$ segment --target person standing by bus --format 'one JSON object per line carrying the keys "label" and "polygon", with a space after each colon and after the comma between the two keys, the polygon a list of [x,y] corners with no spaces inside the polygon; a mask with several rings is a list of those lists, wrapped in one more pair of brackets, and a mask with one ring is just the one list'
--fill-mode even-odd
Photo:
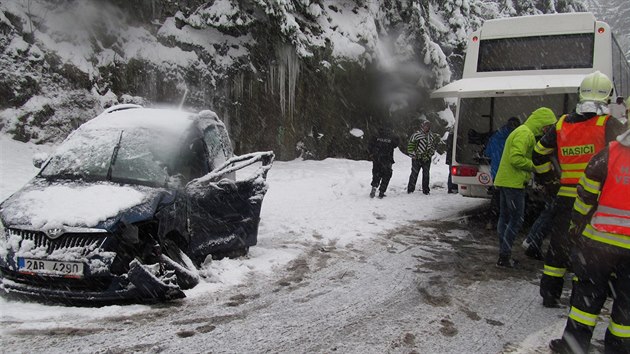
{"label": "person standing by bus", "polygon": [[429,182],[430,178],[430,167],[432,162],[432,158],[435,152],[439,138],[430,131],[430,123],[426,120],[422,120],[420,124],[419,130],[413,133],[409,140],[407,148],[407,153],[412,159],[412,168],[408,183],[407,190],[408,193],[414,193],[420,169],[422,169],[422,188],[423,194],[428,195],[430,192]]}
{"label": "person standing by bus", "polygon": [[[521,121],[516,117],[510,117],[505,124],[491,135],[484,150],[484,154],[490,161],[490,169],[492,180],[495,181],[506,140],[512,131],[521,125]],[[500,207],[499,202],[499,191],[495,186],[491,192],[491,216],[485,229],[491,230],[496,221],[497,221]]]}
{"label": "person standing by bus", "polygon": [[556,117],[552,110],[545,107],[541,107],[533,112],[523,124],[515,129],[507,138],[494,185],[499,188],[500,198],[500,208],[497,229],[499,240],[499,257],[496,265],[500,267],[513,268],[519,263],[511,258],[511,251],[514,240],[519,232],[524,220],[525,204],[525,187],[529,181],[534,170],[534,165],[532,159],[532,154],[536,141],[536,136],[541,136],[545,126],[553,125],[556,121]]}
{"label": "person standing by bus", "polygon": [[611,277],[615,274],[612,309],[609,325],[605,334],[604,349],[606,353],[630,353],[630,205],[627,198],[630,193],[630,131],[626,131],[591,159],[584,172],[577,187],[577,197],[572,215],[573,228],[570,237],[575,237],[578,245],[571,255],[573,267],[577,280],[573,287],[571,297],[571,308],[562,338],[552,340],[549,345],[552,351],[558,353],[587,353],[596,323],[602,307],[608,296]]}
{"label": "person standing by bus", "polygon": [[490,159],[491,174],[493,181],[496,177],[505,144],[505,142],[512,131],[521,125],[521,121],[516,117],[510,117],[504,125],[491,135],[487,143],[483,154]]}
{"label": "person standing by bus", "polygon": [[579,88],[579,100],[575,112],[563,115],[558,121],[554,129],[550,130],[540,139],[535,148],[533,158],[536,165],[536,173],[540,174],[541,180],[553,181],[555,177],[552,167],[551,157],[555,152],[560,166],[560,187],[557,193],[555,222],[550,233],[550,243],[546,254],[543,273],[540,284],[540,293],[545,307],[557,307],[562,293],[565,275],[569,266],[569,253],[573,245],[568,236],[571,214],[577,193],[576,186],[589,160],[624,130],[621,124],[617,119],[610,119],[606,105],[613,87],[609,78],[603,73],[597,71],[583,78]]}

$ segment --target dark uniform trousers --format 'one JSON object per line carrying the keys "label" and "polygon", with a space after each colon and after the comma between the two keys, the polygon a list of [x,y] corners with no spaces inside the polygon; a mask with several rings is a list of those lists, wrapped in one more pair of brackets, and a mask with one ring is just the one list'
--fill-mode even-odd
{"label": "dark uniform trousers", "polygon": [[425,161],[418,159],[412,158],[412,168],[408,183],[407,190],[410,193],[414,191],[416,186],[419,173],[422,168],[422,190],[424,194],[429,193],[430,189],[429,185],[430,175],[431,160]]}
{"label": "dark uniform trousers", "polygon": [[[572,307],[580,311],[591,314],[599,314],[609,294],[614,298],[611,314],[611,320],[618,325],[630,327],[630,250],[609,245],[580,236],[580,246],[575,248],[571,256],[573,267],[577,280],[574,284],[571,300]],[[595,326],[588,326],[569,317],[563,337],[576,353],[587,352]],[[605,354],[630,354],[630,337],[614,336],[608,328],[605,335]]]}
{"label": "dark uniform trousers", "polygon": [[[569,238],[569,229],[574,202],[575,198],[563,196],[557,196],[555,203],[557,203],[556,213],[550,235],[550,243],[545,258],[545,270],[541,278],[540,289],[540,295],[544,298],[551,298],[560,299],[564,283],[564,270],[568,270],[571,268],[570,261],[571,249],[575,242]],[[563,270],[561,275],[549,269],[559,270]]]}
{"label": "dark uniform trousers", "polygon": [[387,190],[390,180],[392,176],[392,162],[388,160],[383,160],[375,159],[373,162],[372,175],[372,179],[371,186],[379,189],[380,192],[383,193]]}

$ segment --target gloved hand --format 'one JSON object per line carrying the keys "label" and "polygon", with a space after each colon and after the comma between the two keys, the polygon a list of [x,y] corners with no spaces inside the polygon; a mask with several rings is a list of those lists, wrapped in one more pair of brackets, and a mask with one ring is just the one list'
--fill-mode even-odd
{"label": "gloved hand", "polygon": [[538,195],[546,194],[545,186],[541,184],[537,183],[533,183],[532,185],[532,189],[535,194]]}
{"label": "gloved hand", "polygon": [[579,233],[578,228],[576,224],[572,219],[570,222],[568,231],[570,236],[572,236],[572,237],[578,234]]}
{"label": "gloved hand", "polygon": [[568,235],[570,243],[576,246],[579,246],[582,239],[581,235],[585,225],[581,225],[581,223],[571,220],[568,231]]}

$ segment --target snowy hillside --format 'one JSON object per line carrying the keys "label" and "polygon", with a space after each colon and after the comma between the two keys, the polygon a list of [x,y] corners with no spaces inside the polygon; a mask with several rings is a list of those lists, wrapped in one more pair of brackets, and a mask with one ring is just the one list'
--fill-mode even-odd
{"label": "snowy hillside", "polygon": [[[374,132],[384,120],[389,120],[403,137],[412,121],[421,117],[434,121],[437,132],[442,134],[450,125],[440,118],[448,107],[441,101],[427,98],[430,91],[460,77],[467,34],[476,29],[487,19],[541,13],[584,11],[586,4],[614,26],[622,39],[630,34],[625,0],[610,1],[604,7],[594,0],[537,1],[487,0],[376,1],[354,0],[226,0],[177,2],[162,0],[148,2],[18,0],[0,2],[0,131],[22,141],[57,142],[75,127],[115,102],[132,102],[146,105],[169,104],[197,110],[209,108],[217,111],[230,130],[238,153],[259,150],[274,150],[280,160],[306,156],[319,159],[329,157],[365,158],[365,141],[350,131]],[[627,49],[630,40],[624,40]]]}

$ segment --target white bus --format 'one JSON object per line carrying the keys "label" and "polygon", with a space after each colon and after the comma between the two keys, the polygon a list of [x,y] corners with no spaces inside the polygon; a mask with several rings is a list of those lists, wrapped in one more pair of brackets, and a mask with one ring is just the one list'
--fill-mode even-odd
{"label": "white bus", "polygon": [[615,93],[611,97],[621,96],[628,97],[630,90],[630,66],[607,24],[597,20],[592,13],[568,13],[505,18],[486,21],[480,29],[469,36],[462,79],[447,85],[433,92],[431,96],[435,98],[457,97],[457,103],[453,150],[452,181],[459,185],[459,194],[471,197],[488,197],[493,182],[490,173],[489,161],[484,156],[485,145],[490,135],[502,126],[512,116],[518,117],[522,123],[536,109],[542,106],[552,109],[558,117],[573,110],[578,100],[577,90],[584,76],[598,70],[613,80]]}

